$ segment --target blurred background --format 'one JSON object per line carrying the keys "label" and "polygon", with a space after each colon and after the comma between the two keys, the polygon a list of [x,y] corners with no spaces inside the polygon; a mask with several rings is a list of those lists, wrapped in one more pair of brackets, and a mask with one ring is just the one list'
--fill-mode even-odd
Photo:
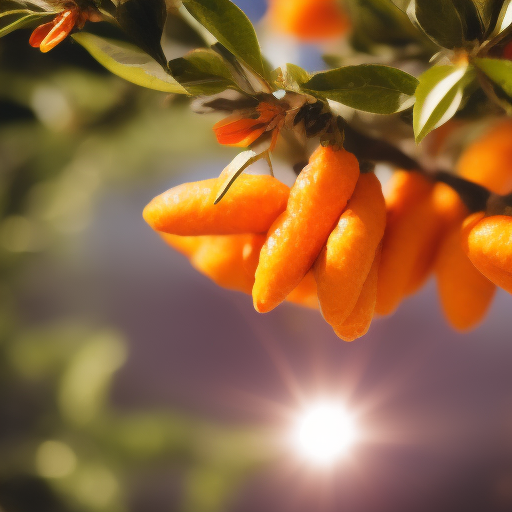
{"label": "blurred background", "polygon": [[[500,291],[483,326],[468,334],[454,333],[442,318],[433,281],[389,318],[376,319],[368,335],[352,344],[340,342],[317,312],[286,304],[265,316],[254,312],[250,297],[222,290],[192,269],[185,258],[169,249],[142,221],[141,210],[152,197],[178,183],[216,176],[236,153],[216,144],[211,128],[214,118],[192,114],[186,102],[128,84],[104,71],[77,45],[67,41],[45,56],[28,46],[29,31],[21,29],[0,41],[0,512],[279,512],[342,511],[351,512],[512,511],[512,297]],[[330,468],[319,468],[299,455],[291,440],[297,419],[309,405],[325,399],[340,401],[355,418],[358,442]],[[262,30],[262,45],[278,66],[290,60],[312,71],[322,67],[319,49]],[[186,37],[176,27],[166,43],[169,58],[184,54]],[[260,0],[236,1],[256,23],[265,14],[266,4]]]}

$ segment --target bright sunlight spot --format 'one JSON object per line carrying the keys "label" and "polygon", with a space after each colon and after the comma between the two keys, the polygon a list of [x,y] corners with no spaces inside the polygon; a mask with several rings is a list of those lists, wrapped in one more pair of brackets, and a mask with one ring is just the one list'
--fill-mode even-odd
{"label": "bright sunlight spot", "polygon": [[330,465],[346,453],[356,440],[356,430],[354,421],[341,404],[330,402],[321,402],[308,407],[298,419],[294,436],[295,445],[300,454],[306,459],[318,465]]}

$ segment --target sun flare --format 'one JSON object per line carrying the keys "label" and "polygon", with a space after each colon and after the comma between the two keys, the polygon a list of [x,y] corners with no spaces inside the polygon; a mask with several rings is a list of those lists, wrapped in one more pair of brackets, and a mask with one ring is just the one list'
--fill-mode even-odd
{"label": "sun flare", "polygon": [[357,430],[354,420],[341,403],[323,401],[312,405],[304,410],[297,420],[294,432],[294,445],[296,449],[303,458],[320,466],[327,466],[333,464],[345,454],[355,442],[357,437]]}

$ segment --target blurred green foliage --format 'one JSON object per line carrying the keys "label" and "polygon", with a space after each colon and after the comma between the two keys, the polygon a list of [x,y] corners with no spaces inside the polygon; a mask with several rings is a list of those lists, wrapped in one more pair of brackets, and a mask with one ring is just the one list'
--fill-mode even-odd
{"label": "blurred green foliage", "polygon": [[191,114],[186,104],[160,93],[144,90],[105,73],[78,45],[66,44],[45,57],[27,45],[28,32],[20,31],[0,39],[0,289],[0,512],[90,511],[118,512],[130,510],[131,489],[141,474],[150,471],[176,474],[180,483],[180,510],[198,512],[225,510],[226,503],[245,476],[273,457],[267,433],[254,428],[229,428],[168,410],[121,412],[112,407],[109,398],[113,377],[129,355],[122,334],[113,327],[90,326],[84,318],[65,318],[52,325],[25,326],[18,308],[19,283],[28,263],[41,256],[50,257],[61,250],[88,225],[99,197],[109,187],[136,183],[153,173],[177,169],[191,154],[198,155],[201,148],[211,156],[214,140],[209,124]]}

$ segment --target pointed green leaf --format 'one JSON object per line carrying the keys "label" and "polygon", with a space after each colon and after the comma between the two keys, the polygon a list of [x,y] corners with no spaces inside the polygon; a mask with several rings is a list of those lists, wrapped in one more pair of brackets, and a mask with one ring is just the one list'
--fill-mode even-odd
{"label": "pointed green leaf", "polygon": [[0,14],[0,37],[2,37],[13,31],[30,25],[39,20],[43,20],[47,15],[47,14],[34,13],[28,10],[23,9],[23,10],[10,11]]}
{"label": "pointed green leaf", "polygon": [[39,7],[29,8],[26,5],[11,1],[5,1],[0,7],[0,37],[4,36],[13,31],[22,28],[32,25],[37,25],[37,22],[43,23],[47,21],[45,18],[53,16],[58,12],[53,10],[49,11],[40,9]]}
{"label": "pointed green leaf", "polygon": [[115,17],[121,27],[124,31],[136,45],[142,49],[165,68],[167,64],[167,60],[163,52],[161,45],[161,40],[166,17],[166,7],[165,0],[123,0],[117,2]]}
{"label": "pointed green leaf", "polygon": [[182,58],[175,59],[169,62],[169,67],[174,77],[193,95],[209,95],[218,93],[230,88],[240,90],[233,78],[231,69],[224,59],[214,51],[207,49],[198,49],[191,52]]}
{"label": "pointed green leaf", "polygon": [[500,34],[505,30],[512,25],[512,0],[505,0],[499,13],[497,21],[495,27],[492,32],[491,37],[494,37]]}
{"label": "pointed green leaf", "polygon": [[307,82],[311,79],[312,75],[302,68],[296,65],[291,63],[287,63],[286,66],[285,83],[289,83],[290,85],[295,84],[301,86]]}
{"label": "pointed green leaf", "polygon": [[500,86],[506,94],[512,97],[512,60],[483,58],[481,59],[475,59],[474,62],[475,66],[481,70],[488,77],[495,83]]}
{"label": "pointed green leaf", "polygon": [[140,86],[164,92],[180,94],[188,94],[187,90],[172,77],[163,70],[159,63],[139,48],[128,43],[107,39],[85,32],[80,32],[73,35],[73,39],[81,45],[102,65],[108,70],[124,79]]}
{"label": "pointed green leaf", "polygon": [[215,205],[220,202],[234,182],[242,172],[255,162],[267,156],[268,152],[265,151],[259,154],[252,150],[246,150],[236,156],[224,170],[222,174],[223,179],[221,184],[219,187],[219,191],[214,202]]}
{"label": "pointed green leaf", "polygon": [[371,52],[373,46],[381,44],[395,44],[402,45],[408,42],[429,41],[424,34],[415,27],[402,9],[390,0],[344,0],[344,7],[348,12],[352,27],[351,41],[358,49]]}
{"label": "pointed green leaf", "polygon": [[460,67],[448,66],[436,66],[430,69],[420,76],[416,94],[416,101],[413,113],[413,125],[416,141],[420,142],[428,133],[453,117],[459,108],[464,98],[465,88],[475,79],[475,70],[470,67]]}
{"label": "pointed green leaf", "polygon": [[503,0],[472,0],[475,6],[479,15],[482,25],[485,31],[487,31],[491,25],[492,22],[496,17],[503,3]]}
{"label": "pointed green leaf", "polygon": [[449,0],[411,0],[408,8],[407,13],[412,22],[425,32],[427,36],[440,46],[450,49],[463,46],[465,39],[466,26],[463,20],[453,1]]}
{"label": "pointed green leaf", "polygon": [[263,61],[260,48],[254,28],[242,10],[228,0],[183,0],[183,4],[191,15],[203,26],[225,47],[249,68],[260,76],[266,78],[268,73]]}
{"label": "pointed green leaf", "polygon": [[302,86],[302,90],[311,94],[336,101],[355,109],[378,114],[392,114],[410,107],[414,102],[414,93],[418,82],[416,78],[398,69],[380,65],[359,65],[357,66],[348,66],[316,74]]}

